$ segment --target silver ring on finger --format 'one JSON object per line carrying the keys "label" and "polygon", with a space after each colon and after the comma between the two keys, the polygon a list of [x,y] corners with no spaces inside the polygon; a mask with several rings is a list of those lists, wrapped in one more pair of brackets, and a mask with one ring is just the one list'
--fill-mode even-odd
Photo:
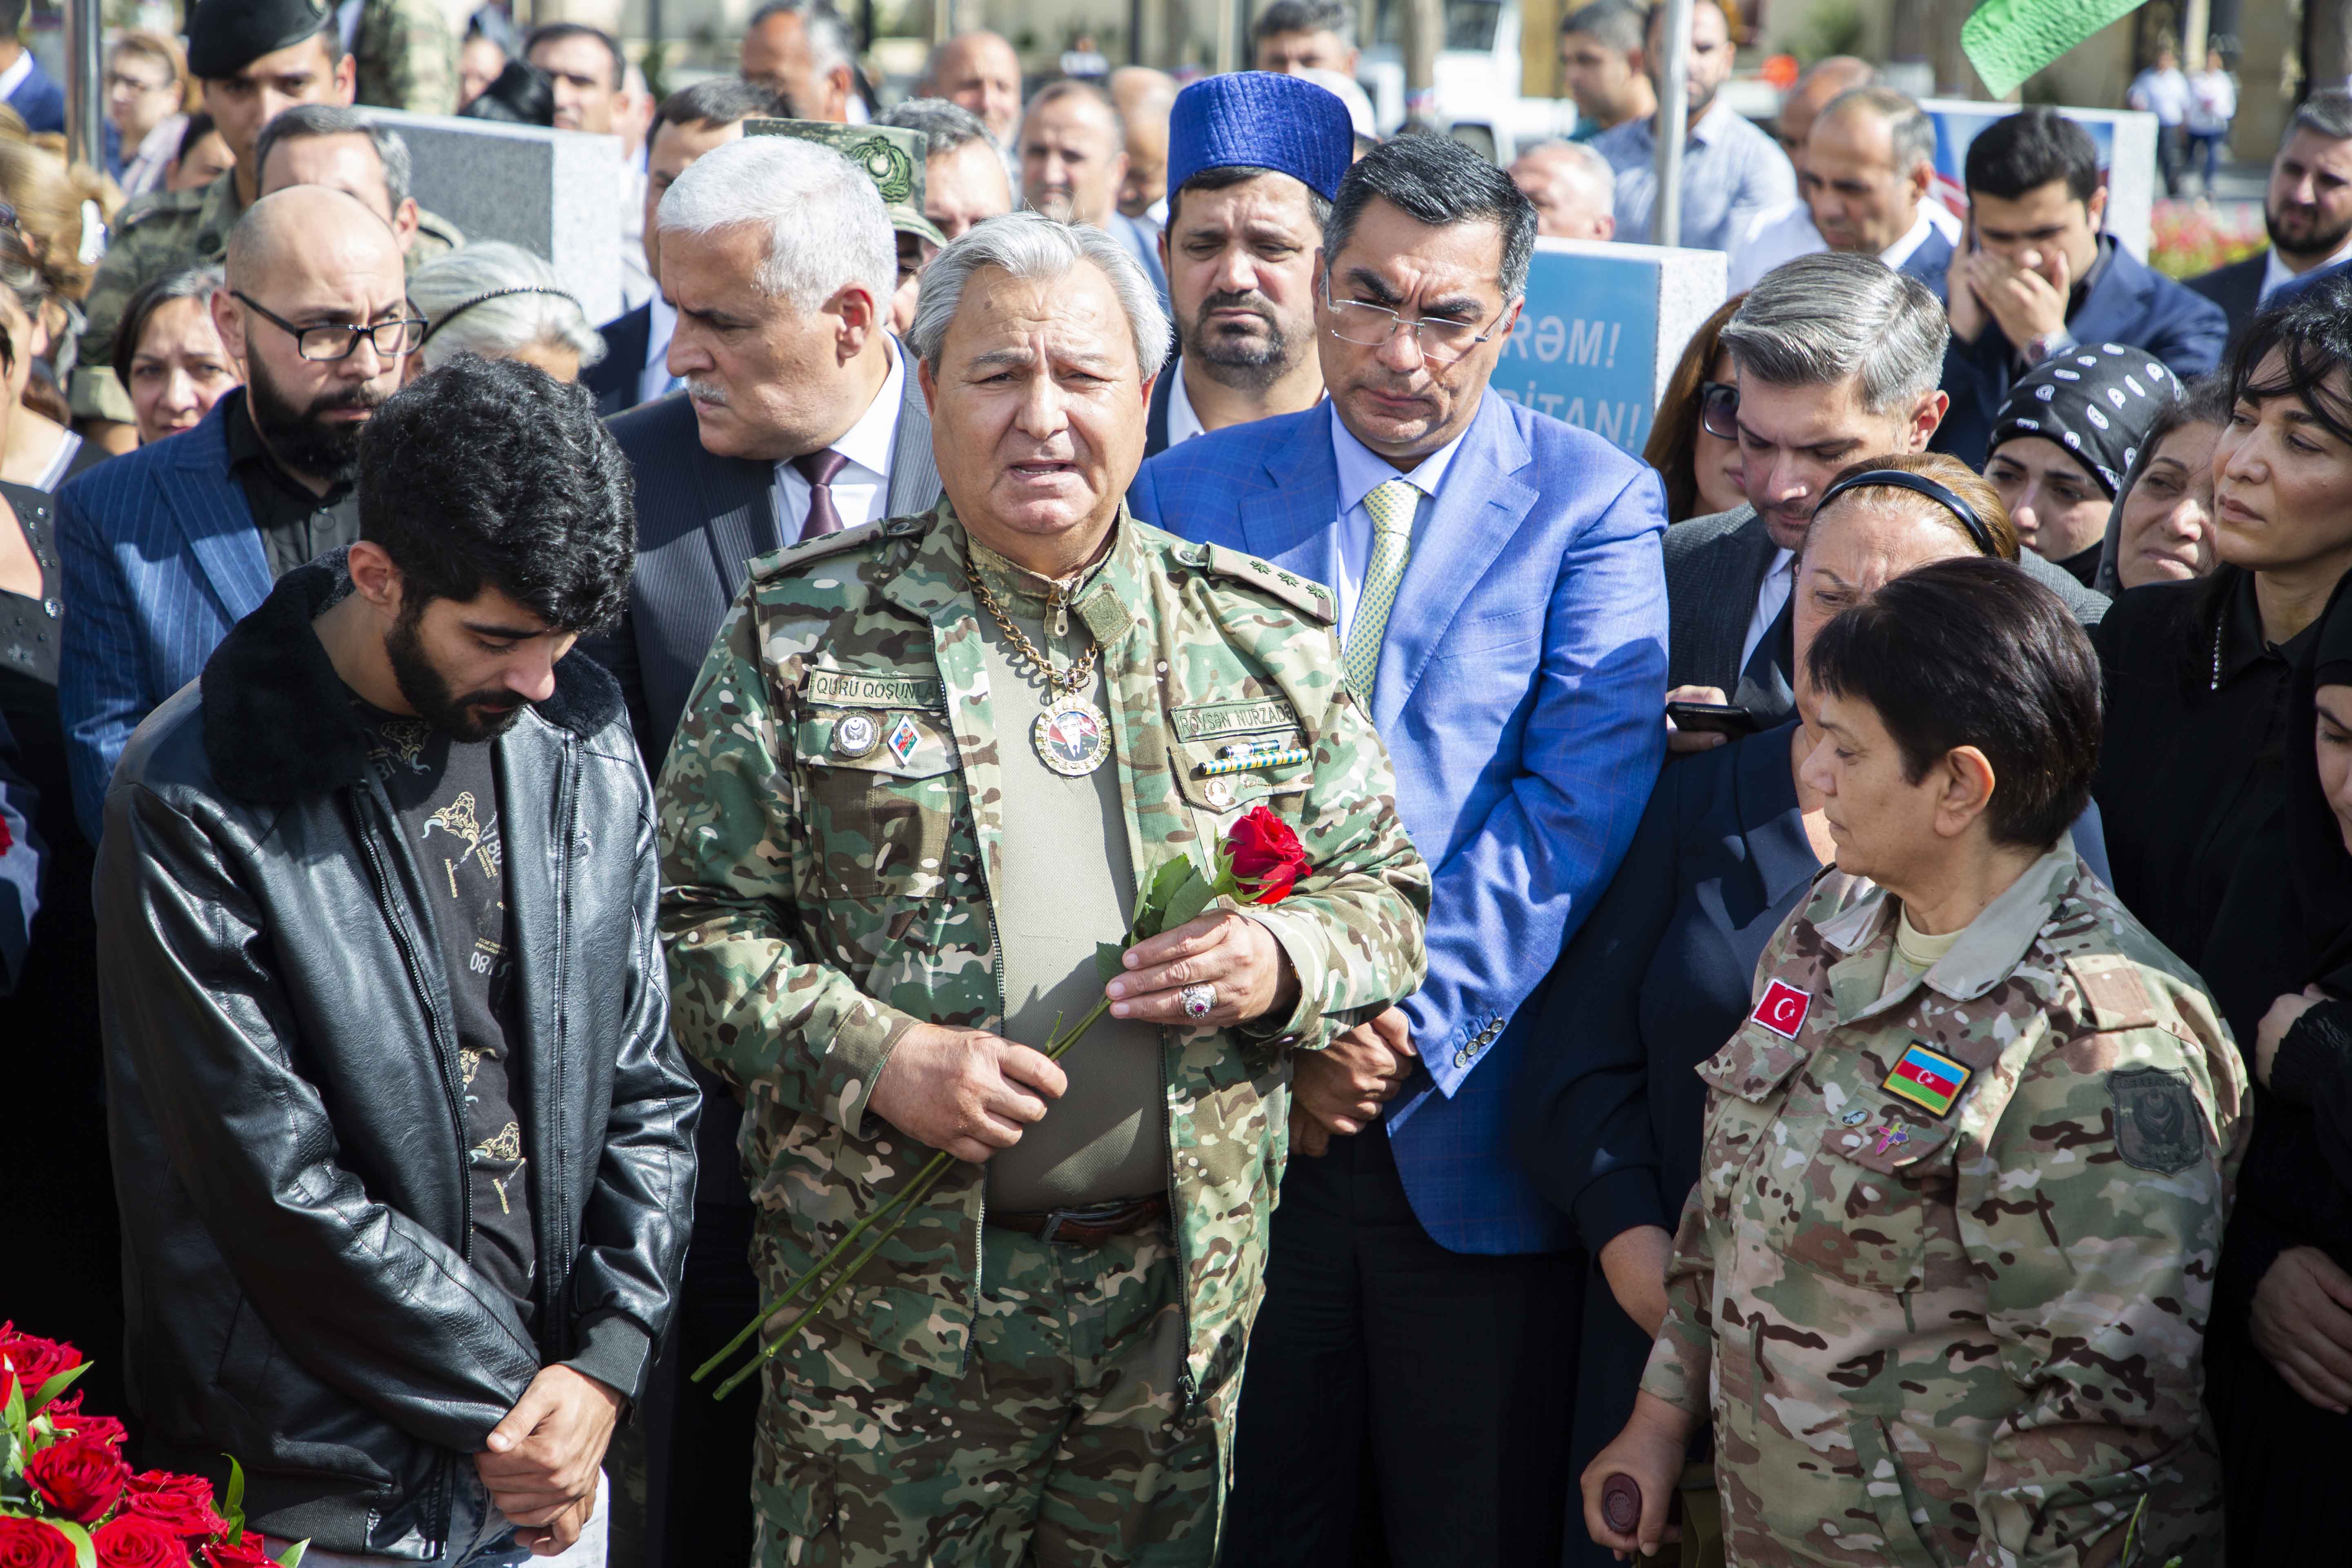
{"label": "silver ring on finger", "polygon": [[1204,1019],[1215,1007],[1215,994],[1213,985],[1202,983],[1186,985],[1179,993],[1180,1005],[1188,1018],[1197,1021]]}

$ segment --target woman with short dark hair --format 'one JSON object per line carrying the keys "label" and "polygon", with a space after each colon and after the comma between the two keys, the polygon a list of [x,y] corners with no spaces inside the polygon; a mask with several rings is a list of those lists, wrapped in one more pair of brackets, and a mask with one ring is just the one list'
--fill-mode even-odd
{"label": "woman with short dark hair", "polygon": [[[2200,1343],[2229,1187],[2245,1134],[2243,1068],[2202,987],[2114,899],[2064,839],[2088,798],[2099,750],[2099,670],[2084,637],[2057,596],[2005,563],[1963,557],[1899,575],[1821,628],[1804,660],[1822,742],[1801,764],[1833,839],[1837,872],[1818,881],[1762,955],[1746,1022],[1698,1073],[1710,1086],[1699,1183],[1684,1210],[1666,1286],[1669,1306],[1627,1428],[1583,1473],[1587,1521],[1597,1542],[1621,1552],[1655,1549],[1692,1431],[1711,1417],[1727,1556],[1735,1563],[1866,1563],[1906,1568],[1972,1561],[2217,1562],[2221,1479],[2203,1421]],[[1612,1521],[1605,1491],[1619,1475],[1636,1483],[1639,1517]]]}

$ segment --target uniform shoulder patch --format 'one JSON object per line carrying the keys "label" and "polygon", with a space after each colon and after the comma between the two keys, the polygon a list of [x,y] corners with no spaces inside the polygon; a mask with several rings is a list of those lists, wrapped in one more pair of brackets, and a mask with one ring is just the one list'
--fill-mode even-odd
{"label": "uniform shoulder patch", "polygon": [[2204,1125],[2192,1086],[2183,1076],[2150,1066],[2112,1070],[2105,1079],[2115,1112],[2115,1138],[2118,1154],[2127,1165],[2161,1174],[2174,1174],[2200,1160],[2204,1152]]}
{"label": "uniform shoulder patch", "polygon": [[814,563],[879,542],[885,536],[888,520],[845,529],[792,544],[755,560],[750,574],[764,582],[789,574]]}
{"label": "uniform shoulder patch", "polygon": [[2067,971],[2078,987],[2094,1026],[2104,1033],[2155,1026],[2160,1021],[2148,982],[2132,960],[2109,952],[2069,956],[2064,962]]}
{"label": "uniform shoulder patch", "polygon": [[185,216],[193,214],[201,206],[205,186],[174,192],[163,191],[150,193],[135,198],[117,214],[114,225],[117,231],[121,232],[164,216]]}
{"label": "uniform shoulder patch", "polygon": [[1330,625],[1337,620],[1336,597],[1328,587],[1257,557],[1221,545],[1207,545],[1207,568],[1211,574],[1249,584],[1311,618],[1318,625]]}

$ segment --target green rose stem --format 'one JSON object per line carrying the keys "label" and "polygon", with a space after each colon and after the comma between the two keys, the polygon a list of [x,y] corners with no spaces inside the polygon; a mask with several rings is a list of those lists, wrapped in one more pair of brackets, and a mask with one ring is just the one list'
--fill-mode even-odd
{"label": "green rose stem", "polygon": [[[700,1381],[740,1349],[773,1315],[823,1275],[866,1231],[887,1215],[913,1205],[930,1191],[954,1161],[943,1151],[931,1159],[900,1194],[854,1226],[829,1253],[693,1373],[693,1381]],[[714,1398],[724,1398],[788,1345],[897,1232],[897,1222],[849,1263],[794,1322],[714,1392]],[[1105,1015],[1110,1004],[1107,996],[1098,1000],[1065,1039],[1049,1043],[1045,1054],[1056,1061]]]}

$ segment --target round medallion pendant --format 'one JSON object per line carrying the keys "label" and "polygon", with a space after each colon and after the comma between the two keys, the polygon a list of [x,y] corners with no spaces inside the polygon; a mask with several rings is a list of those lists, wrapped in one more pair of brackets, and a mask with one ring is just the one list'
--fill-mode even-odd
{"label": "round medallion pendant", "polygon": [[1048,768],[1065,776],[1076,777],[1093,773],[1110,753],[1110,739],[1107,716],[1092,704],[1076,697],[1062,698],[1035,719],[1033,728],[1033,742],[1040,758]]}

